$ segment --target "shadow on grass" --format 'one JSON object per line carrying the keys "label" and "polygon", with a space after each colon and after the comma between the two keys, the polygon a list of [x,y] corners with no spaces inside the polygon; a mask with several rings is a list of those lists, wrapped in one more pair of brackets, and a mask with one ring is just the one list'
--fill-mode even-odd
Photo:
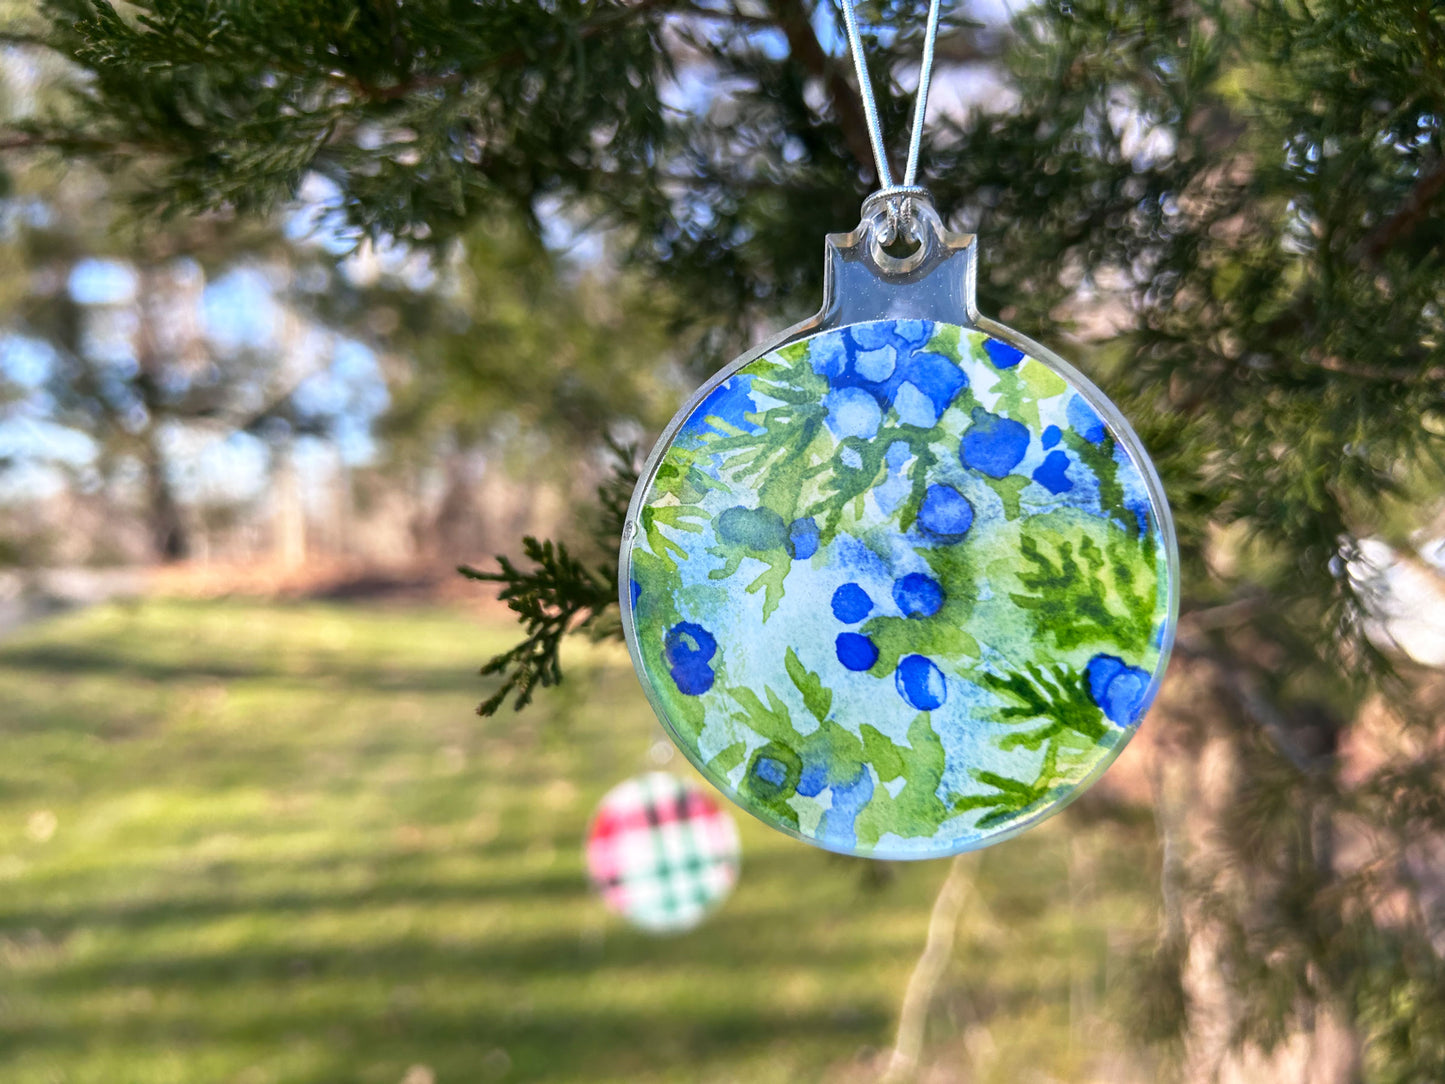
{"label": "shadow on grass", "polygon": [[[244,915],[293,918],[310,914],[361,913],[407,905],[482,904],[497,902],[548,905],[568,901],[580,904],[591,900],[584,870],[570,862],[556,869],[522,875],[510,872],[453,881],[439,881],[435,852],[381,855],[372,851],[303,862],[260,860],[248,863],[225,861],[211,863],[203,876],[216,889],[172,898],[153,898],[85,906],[50,905],[33,911],[0,907],[0,926],[11,931],[35,931],[54,943],[81,931],[114,930],[133,937],[172,927],[222,921]],[[784,851],[749,858],[748,877],[766,883],[787,879],[799,869],[797,856]],[[92,876],[82,873],[68,877],[51,877],[48,887],[61,898],[94,898]],[[476,852],[477,858],[500,865],[525,861],[532,847],[490,845]],[[286,882],[304,881],[316,885],[311,890],[247,891],[236,884],[262,875]],[[707,928],[714,933],[726,932],[739,918],[725,909],[710,920]],[[354,879],[360,868],[375,882],[362,887],[327,885],[327,877]],[[139,876],[157,872],[150,864],[116,862],[106,868],[113,875],[128,866]],[[576,839],[557,837],[550,842],[554,848],[577,847]],[[644,943],[683,945],[690,940],[684,937]],[[776,926],[792,916],[781,912],[765,920]],[[792,941],[800,946],[807,940],[805,935]]]}
{"label": "shadow on grass", "polygon": [[[714,1080],[722,1067],[756,1055],[759,1049],[806,1044],[844,1054],[879,1037],[890,1021],[882,1010],[777,1010],[760,1001],[757,1009],[720,1008],[684,1001],[660,1012],[656,1008],[597,1005],[537,1013],[520,1004],[501,1012],[475,1012],[457,1008],[387,1009],[363,1025],[345,1008],[246,1016],[219,1030],[215,1016],[154,1018],[140,1022],[100,1022],[85,1035],[84,1043],[105,1047],[123,1064],[155,1053],[157,1047],[192,1047],[196,1042],[241,1039],[264,1044],[271,1051],[288,1042],[321,1040],[327,1045],[329,1063],[315,1079],[353,1082],[388,1054],[406,1061],[424,1058],[440,1079],[471,1083],[505,1075],[507,1080],[627,1078],[627,1070],[654,1069],[660,1057]],[[44,1024],[13,1030],[0,1023],[0,1054],[23,1047],[31,1057],[48,1050],[71,1051],[80,1040],[72,1027]],[[509,1072],[487,1071],[498,1049],[506,1051]],[[355,1042],[364,1032],[365,1056],[346,1052]],[[698,1079],[688,1074],[670,1079]]]}
{"label": "shadow on grass", "polygon": [[[761,940],[749,937],[747,925],[756,916],[740,916],[732,921],[713,919],[704,931],[687,936],[659,938],[620,928],[598,948],[589,945],[581,930],[530,934],[514,932],[487,940],[465,941],[459,937],[395,936],[348,947],[262,944],[227,951],[154,952],[135,960],[69,964],[32,979],[33,991],[43,997],[73,997],[108,986],[158,986],[201,997],[249,981],[280,990],[302,976],[315,980],[355,982],[380,979],[405,985],[438,980],[492,984],[535,983],[558,977],[584,982],[616,970],[623,973],[645,966],[653,982],[663,975],[690,977],[754,974],[779,984],[794,968],[805,967],[814,975],[846,975],[892,955],[884,945],[859,945],[821,955],[812,939],[804,936]],[[247,916],[264,920],[265,911],[252,910]]]}
{"label": "shadow on grass", "polygon": [[481,695],[487,688],[474,671],[458,667],[423,669],[412,665],[394,670],[343,663],[329,657],[315,659],[315,673],[298,673],[294,668],[205,661],[171,662],[142,658],[116,650],[92,646],[51,645],[7,648],[0,651],[0,671],[13,670],[25,676],[58,679],[85,674],[117,676],[158,683],[185,681],[265,681],[279,688],[340,686],[361,691],[407,693],[440,693],[464,691]]}
{"label": "shadow on grass", "polygon": [[[790,977],[805,973],[824,990],[890,962],[889,946],[864,939],[826,946],[783,897],[763,912],[725,909],[697,932],[669,938],[653,938],[613,923],[600,928],[577,869],[453,884],[395,881],[360,890],[260,893],[4,914],[2,923],[11,930],[33,930],[56,945],[78,935],[152,946],[158,933],[169,947],[121,961],[104,952],[29,975],[26,982],[38,1003],[72,1006],[69,1020],[0,1018],[0,1055],[96,1045],[123,1059],[131,1045],[165,1046],[242,1039],[277,1045],[305,1035],[334,1038],[339,1029],[363,1029],[370,1063],[393,1045],[462,1081],[480,1080],[476,1060],[501,1047],[518,1077],[589,1080],[655,1064],[659,1044],[667,1045],[671,1063],[716,1069],[779,1043],[845,1051],[880,1040],[891,1020],[891,1008],[871,995],[862,1003],[826,993],[807,1005],[792,1004],[777,993]],[[502,900],[510,913],[493,934],[486,928],[427,934],[429,904],[489,905]],[[304,928],[294,945],[268,943],[311,913],[327,922],[338,911],[349,912],[340,928],[364,931],[357,945],[306,944]],[[186,931],[232,920],[256,921],[252,943],[186,951]],[[383,914],[400,906],[417,907],[404,933],[366,934],[365,911]],[[797,856],[779,852],[751,862],[753,876],[770,881],[797,871]],[[156,1001],[142,1016],[105,1007],[135,990],[149,991]],[[324,876],[337,862],[274,863],[281,877]],[[413,871],[410,856],[398,856],[376,872],[394,878]],[[342,1045],[337,1050],[336,1080],[360,1080]],[[545,930],[516,925],[520,912],[543,908]]]}
{"label": "shadow on grass", "polygon": [[[739,895],[698,932],[654,939],[623,926],[589,896],[579,854],[591,800],[637,766],[659,734],[623,663],[582,667],[527,715],[478,721],[469,711],[489,686],[474,671],[491,644],[510,641],[512,626],[475,629],[455,616],[359,618],[347,647],[333,612],[156,604],[116,620],[99,613],[0,647],[0,700],[12,690],[19,707],[0,718],[24,758],[0,800],[25,859],[0,896],[0,989],[0,1081],[275,1081],[287,1084],[398,1084],[414,1065],[430,1065],[439,1084],[505,1081],[811,1081],[862,1045],[885,1040],[897,986],[900,898],[863,893],[825,856],[773,841],[749,854]],[[60,831],[46,843],[19,834],[35,809],[58,812]],[[234,696],[207,698],[206,685],[230,683]]]}

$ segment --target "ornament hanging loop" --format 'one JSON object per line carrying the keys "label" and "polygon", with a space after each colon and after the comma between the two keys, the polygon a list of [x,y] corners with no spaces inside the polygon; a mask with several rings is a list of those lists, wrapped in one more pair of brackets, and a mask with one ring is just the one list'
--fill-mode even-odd
{"label": "ornament hanging loop", "polygon": [[[887,226],[879,239],[884,246],[892,245],[896,242],[920,242],[921,238],[914,222],[915,204],[921,202],[931,205],[931,195],[925,188],[915,185],[898,185],[883,189],[873,195],[869,201],[882,199],[887,210],[888,218]],[[869,203],[865,202],[865,217]]]}
{"label": "ornament hanging loop", "polygon": [[[873,194],[863,203],[861,229],[865,233],[871,259],[883,273],[891,275],[905,275],[916,269],[939,251],[944,227],[927,190],[918,186],[896,186]],[[897,255],[887,250],[899,244],[912,245],[912,251]]]}

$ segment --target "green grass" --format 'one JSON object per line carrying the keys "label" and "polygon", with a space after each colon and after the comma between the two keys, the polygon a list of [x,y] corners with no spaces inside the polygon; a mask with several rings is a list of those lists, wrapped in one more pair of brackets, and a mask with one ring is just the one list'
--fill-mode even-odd
{"label": "green grass", "polygon": [[[512,629],[447,612],[310,605],[153,602],[74,613],[0,643],[0,1082],[14,1084],[470,1084],[489,1081],[780,1082],[865,1079],[868,1053],[886,1045],[947,864],[899,865],[881,885],[864,862],[828,856],[740,816],[745,855],[741,885],[723,910],[697,932],[649,938],[609,916],[585,889],[579,845],[592,805],[613,783],[654,766],[663,740],[619,648],[575,648],[567,686],[525,712],[482,721],[471,710],[486,691],[475,665],[510,641]],[[1156,862],[1148,825],[1072,812],[977,859],[977,885],[930,1031],[932,1049],[980,1081],[1125,1080],[1118,1063],[1121,967],[1154,928]]]}

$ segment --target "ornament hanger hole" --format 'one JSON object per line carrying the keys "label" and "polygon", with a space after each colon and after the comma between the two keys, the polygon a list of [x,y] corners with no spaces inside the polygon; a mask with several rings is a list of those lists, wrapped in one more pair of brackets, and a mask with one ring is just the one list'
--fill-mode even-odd
{"label": "ornament hanger hole", "polygon": [[916,237],[906,236],[900,233],[889,243],[880,245],[881,251],[896,260],[905,260],[919,251],[922,247],[922,241]]}
{"label": "ornament hanger hole", "polygon": [[886,227],[876,228],[871,232],[870,254],[877,267],[886,274],[895,275],[905,274],[914,270],[924,261],[929,251],[927,232],[916,222],[910,221],[901,224],[897,231]]}
{"label": "ornament hanger hole", "polygon": [[921,189],[903,193],[879,192],[864,202],[863,221],[868,240],[868,254],[876,268],[886,276],[906,275],[916,270],[937,252],[940,222],[925,192]]}

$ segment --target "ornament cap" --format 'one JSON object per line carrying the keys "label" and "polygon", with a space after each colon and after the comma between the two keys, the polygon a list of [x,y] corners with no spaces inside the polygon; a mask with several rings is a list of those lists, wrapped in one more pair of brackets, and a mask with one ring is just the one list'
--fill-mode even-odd
{"label": "ornament cap", "polygon": [[[976,302],[976,236],[947,229],[924,188],[884,190],[869,197],[863,204],[861,224],[851,232],[827,235],[823,308],[815,319],[817,327],[830,327],[870,320],[936,317],[941,312],[974,321],[979,318]],[[890,252],[890,248],[912,244],[912,251]]]}

